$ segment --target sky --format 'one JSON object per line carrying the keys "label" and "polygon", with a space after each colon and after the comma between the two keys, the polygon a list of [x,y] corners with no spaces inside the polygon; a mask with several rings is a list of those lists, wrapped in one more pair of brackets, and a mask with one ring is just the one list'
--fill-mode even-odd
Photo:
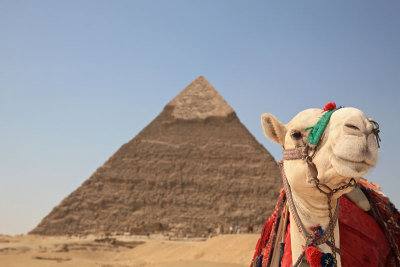
{"label": "sky", "polygon": [[335,101],[339,105],[359,108],[380,124],[382,140],[378,164],[365,177],[383,186],[383,191],[400,208],[400,174],[396,170],[398,161],[400,123],[398,110],[400,98],[400,2],[367,0],[341,1],[237,1],[233,0],[157,1],[153,0],[111,1],[40,1],[0,0],[0,233],[14,235],[30,231],[63,199],[78,187],[122,145],[130,140],[159,114],[165,105],[199,75],[204,75],[233,108],[241,121],[257,139],[279,161],[282,149],[264,137],[260,123],[261,113],[272,113],[285,124],[300,111],[309,108],[322,108],[328,101]]}

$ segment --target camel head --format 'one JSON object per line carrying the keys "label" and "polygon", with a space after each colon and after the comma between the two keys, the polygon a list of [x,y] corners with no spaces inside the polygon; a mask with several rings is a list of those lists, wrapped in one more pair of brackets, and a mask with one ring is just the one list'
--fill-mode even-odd
{"label": "camel head", "polygon": [[[332,188],[337,188],[342,185],[347,184],[352,177],[357,181],[363,175],[377,162],[378,148],[376,129],[377,124],[366,116],[361,110],[355,108],[347,107],[335,110],[332,114],[329,121],[315,150],[315,155],[312,160],[318,171],[318,180]],[[315,125],[325,113],[320,109],[308,109],[299,113],[286,125],[277,120],[273,114],[262,114],[262,125],[266,136],[271,140],[281,145],[285,150],[294,149],[301,149],[306,147],[310,131],[306,129]],[[288,181],[293,190],[301,194],[305,197],[310,197],[315,196],[315,185],[311,179],[310,169],[305,160],[297,159],[299,160],[284,160],[284,167]],[[350,192],[353,188],[349,188],[338,193],[335,197],[336,198],[345,193]]]}

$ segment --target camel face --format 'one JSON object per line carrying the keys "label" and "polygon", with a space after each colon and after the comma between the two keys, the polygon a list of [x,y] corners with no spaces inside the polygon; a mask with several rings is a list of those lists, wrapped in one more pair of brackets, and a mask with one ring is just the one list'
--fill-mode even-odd
{"label": "camel face", "polygon": [[[376,164],[378,152],[378,148],[373,131],[373,125],[363,112],[355,108],[341,108],[333,113],[326,129],[318,146],[318,150],[313,160],[318,170],[318,177],[321,182],[335,188],[348,182],[351,177],[357,179],[366,173],[370,168]],[[306,127],[314,126],[322,116],[322,110],[318,109],[308,109],[296,115],[288,124],[284,125],[277,120],[272,114],[263,114],[262,121],[265,135],[273,141],[281,145],[286,149],[292,149],[305,146],[310,131],[305,131]],[[312,188],[314,186],[310,181],[307,164],[302,160],[292,160],[290,161],[285,161],[285,169],[289,182],[293,188],[306,187]]]}
{"label": "camel face", "polygon": [[331,160],[332,165],[336,172],[341,176],[358,178],[365,174],[370,168],[376,164],[378,153],[378,148],[373,131],[373,125],[363,112],[354,108],[343,108],[333,113],[330,123],[329,137],[326,143],[331,146],[332,151]]}

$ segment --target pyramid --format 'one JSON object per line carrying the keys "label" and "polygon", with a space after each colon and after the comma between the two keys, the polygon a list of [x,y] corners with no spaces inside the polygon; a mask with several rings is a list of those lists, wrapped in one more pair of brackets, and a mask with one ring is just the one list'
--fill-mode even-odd
{"label": "pyramid", "polygon": [[68,196],[43,219],[30,234],[58,235],[111,233],[116,234],[128,233],[137,234],[160,233],[178,236],[197,236],[217,232],[227,232],[231,225],[241,226],[243,230],[252,222],[256,228],[262,226],[265,220],[271,213],[281,186],[279,169],[275,161],[268,151],[259,143],[239,120],[233,109],[204,77],[200,76],[165,106],[162,112],[132,140],[125,144],[100,167],[78,188]]}

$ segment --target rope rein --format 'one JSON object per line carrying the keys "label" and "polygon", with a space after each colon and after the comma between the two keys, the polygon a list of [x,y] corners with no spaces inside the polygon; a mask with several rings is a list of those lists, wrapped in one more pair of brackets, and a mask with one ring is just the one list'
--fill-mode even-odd
{"label": "rope rein", "polygon": [[[316,147],[313,149],[306,145],[303,149],[300,148],[283,150],[283,159],[279,162],[284,188],[287,193],[288,204],[294,220],[299,231],[306,241],[306,246],[317,246],[326,243],[331,248],[334,266],[337,266],[336,254],[338,250],[335,244],[334,231],[338,217],[339,203],[339,199],[337,200],[335,212],[332,214],[332,196],[336,193],[351,187],[355,187],[357,183],[354,178],[351,178],[349,182],[346,184],[333,189],[327,185],[320,182],[318,178],[318,172],[316,167],[312,160],[316,153]],[[310,170],[310,173],[317,189],[323,194],[327,195],[327,200],[329,216],[329,222],[327,227],[323,234],[315,240],[308,234],[299,216],[293,200],[292,192],[285,173],[284,166],[284,160],[296,160],[301,159],[305,160]],[[296,267],[300,265],[305,255],[305,248],[293,266]],[[312,152],[311,157],[308,152],[311,150]]]}

